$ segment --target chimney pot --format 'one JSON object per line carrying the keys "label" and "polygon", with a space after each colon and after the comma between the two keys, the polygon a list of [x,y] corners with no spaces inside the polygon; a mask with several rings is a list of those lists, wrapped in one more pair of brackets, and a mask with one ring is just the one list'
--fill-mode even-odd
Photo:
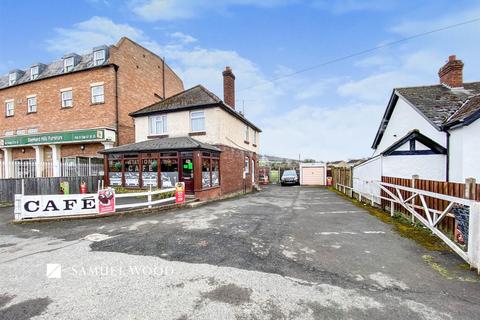
{"label": "chimney pot", "polygon": [[444,66],[440,68],[438,74],[440,79],[440,83],[450,88],[463,88],[463,68],[464,64],[461,60],[457,60],[456,55],[450,55],[447,62]]}
{"label": "chimney pot", "polygon": [[224,90],[224,102],[229,106],[235,109],[235,76],[233,73],[232,69],[228,66],[226,66],[225,69],[222,74],[223,74]]}

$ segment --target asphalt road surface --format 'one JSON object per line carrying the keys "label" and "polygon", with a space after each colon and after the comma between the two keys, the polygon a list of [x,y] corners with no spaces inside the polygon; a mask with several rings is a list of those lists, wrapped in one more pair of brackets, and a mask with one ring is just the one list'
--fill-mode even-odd
{"label": "asphalt road surface", "polygon": [[328,190],[315,188],[269,186],[261,192],[239,198],[212,203],[197,208],[168,211],[155,214],[87,220],[35,223],[16,225],[8,223],[11,209],[0,209],[0,319],[406,319],[480,319],[480,279],[475,273],[460,267],[462,261],[454,254],[429,251],[409,239],[399,236],[386,224]]}

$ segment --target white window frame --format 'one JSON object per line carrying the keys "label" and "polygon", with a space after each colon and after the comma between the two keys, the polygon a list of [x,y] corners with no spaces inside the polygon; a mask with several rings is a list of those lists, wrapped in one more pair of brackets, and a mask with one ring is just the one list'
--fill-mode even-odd
{"label": "white window frame", "polygon": [[[34,66],[30,68],[30,80],[34,80],[38,78],[39,74],[39,66]],[[34,71],[35,69],[35,73]]]}
{"label": "white window frame", "polygon": [[[27,113],[33,113],[37,112],[37,101],[36,96],[28,96],[27,99]],[[33,105],[32,102],[32,101],[34,101]]]}
{"label": "white window frame", "polygon": [[247,142],[249,141],[249,126],[247,125],[245,125],[245,137],[244,137]]}
{"label": "white window frame", "polygon": [[[202,109],[201,111],[194,111],[190,112],[190,124],[191,132],[204,132],[206,131],[205,118],[205,113]],[[194,130],[194,124],[193,126],[194,120],[203,120],[202,123],[202,128]]]}
{"label": "white window frame", "polygon": [[245,176],[248,176],[249,174],[250,160],[248,156],[245,156],[244,164],[244,168]]}
{"label": "white window frame", "polygon": [[[149,119],[149,135],[159,135],[166,134],[168,129],[167,124],[167,116],[165,115],[158,115],[154,116],[150,116]],[[158,131],[157,128],[161,128]]]}
{"label": "white window frame", "polygon": [[14,131],[10,130],[9,131],[5,131],[5,136],[14,136]]}
{"label": "white window frame", "polygon": [[74,62],[74,57],[69,57],[64,59],[64,72],[69,72],[73,70],[75,61]]}
{"label": "white window frame", "polygon": [[253,130],[253,144],[257,144],[257,131],[255,130]]}
{"label": "white window frame", "polygon": [[27,131],[28,134],[37,134],[38,132],[38,128],[29,128]]}
{"label": "white window frame", "polygon": [[5,105],[6,115],[8,117],[14,116],[15,111],[15,107],[14,100],[8,100],[10,101],[5,101]]}
{"label": "white window frame", "polygon": [[[96,66],[100,65],[104,63],[106,59],[106,54],[105,49],[100,49],[102,50],[97,50],[93,52],[93,58],[95,67]],[[101,58],[97,57],[97,54],[102,54],[102,56]]]}
{"label": "white window frame", "polygon": [[[104,93],[104,85],[102,84],[98,84],[96,85],[91,85],[91,103],[94,104],[100,104],[105,102]],[[101,93],[94,93],[94,90],[98,88],[101,88]]]}
{"label": "white window frame", "polygon": [[[63,90],[65,91],[61,91],[61,104],[62,108],[72,108],[73,106],[73,90]],[[70,98],[67,98],[66,100],[65,95],[68,93],[70,93]],[[70,101],[69,105],[68,106],[67,102]]]}
{"label": "white window frame", "polygon": [[17,79],[17,74],[15,73],[10,73],[9,76],[9,86],[14,85],[16,83]]}

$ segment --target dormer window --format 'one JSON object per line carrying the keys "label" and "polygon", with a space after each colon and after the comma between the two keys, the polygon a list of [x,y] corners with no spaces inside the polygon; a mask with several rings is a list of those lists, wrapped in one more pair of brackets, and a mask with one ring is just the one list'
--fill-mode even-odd
{"label": "dormer window", "polygon": [[94,61],[94,65],[96,66],[101,65],[105,62],[106,58],[105,50],[103,49],[98,50],[94,51],[93,55]]}
{"label": "dormer window", "polygon": [[10,73],[9,76],[9,84],[10,86],[15,84],[15,83],[17,80],[17,73]]}
{"label": "dormer window", "polygon": [[64,59],[64,72],[68,72],[72,71],[74,67],[74,63],[75,61],[73,56],[72,56]]}
{"label": "dormer window", "polygon": [[34,66],[30,68],[30,80],[34,80],[38,78],[39,72],[39,66]]}

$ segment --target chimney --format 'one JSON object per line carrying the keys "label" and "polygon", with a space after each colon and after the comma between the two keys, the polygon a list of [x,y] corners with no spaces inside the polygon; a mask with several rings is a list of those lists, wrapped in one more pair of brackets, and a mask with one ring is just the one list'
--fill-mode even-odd
{"label": "chimney", "polygon": [[231,68],[227,65],[224,71],[223,70],[224,90],[224,102],[229,106],[234,109],[235,109],[235,77],[233,73]]}
{"label": "chimney", "polygon": [[462,61],[456,59],[456,55],[450,55],[447,62],[444,66],[440,68],[438,74],[440,78],[440,83],[450,88],[463,88],[463,67],[464,65]]}

